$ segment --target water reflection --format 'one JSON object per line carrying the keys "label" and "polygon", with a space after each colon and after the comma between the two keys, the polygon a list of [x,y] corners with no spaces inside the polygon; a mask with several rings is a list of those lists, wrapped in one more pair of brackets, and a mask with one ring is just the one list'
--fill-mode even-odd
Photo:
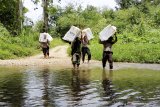
{"label": "water reflection", "polygon": [[25,92],[25,90],[23,86],[24,86],[23,77],[22,73],[20,72],[8,71],[10,72],[6,71],[1,71],[0,74],[1,72],[0,79],[0,106],[9,106],[14,107],[14,106],[18,107],[23,105],[24,103],[24,99],[25,99],[23,95]]}
{"label": "water reflection", "polygon": [[44,101],[43,100],[43,105],[44,107],[48,107],[49,105],[49,99],[50,101],[49,96],[49,91],[48,93],[49,89],[49,72],[50,72],[48,68],[46,68],[41,71],[42,72],[43,84],[44,89],[43,90],[42,98]]}
{"label": "water reflection", "polygon": [[127,75],[123,70],[118,72],[99,69],[89,69],[85,68],[77,70],[71,69],[55,70],[52,68],[46,67],[48,68],[28,68],[27,70],[23,69],[23,73],[15,69],[11,70],[7,70],[0,71],[0,106],[4,106],[19,107],[23,106],[26,107],[68,107],[102,107],[133,106],[141,106],[141,107],[153,105],[155,106],[160,105],[159,98],[160,100],[160,87],[159,83],[160,79],[159,80],[160,73],[155,71],[156,75],[151,72],[152,71],[146,72],[142,72],[137,71],[131,72]]}
{"label": "water reflection", "polygon": [[113,71],[111,70],[109,71],[103,70],[102,75],[102,84],[105,92],[105,96],[109,96],[111,100],[112,98],[113,100],[113,96],[114,92],[112,88],[113,88],[112,85],[113,87],[112,81]]}
{"label": "water reflection", "polygon": [[79,96],[80,91],[82,90],[80,84],[80,77],[79,72],[81,71],[73,69],[72,72],[71,86],[72,92],[71,90],[72,97],[71,95],[72,106],[76,106],[79,105],[80,101],[82,100],[83,96]]}
{"label": "water reflection", "polygon": [[91,71],[90,69],[83,69],[81,70],[80,71],[80,76],[81,84],[86,85],[88,85],[90,83]]}
{"label": "water reflection", "polygon": [[71,81],[72,79],[71,83],[72,87],[72,91],[76,93],[74,94],[79,94],[77,93],[81,91],[80,86],[80,79],[79,70],[77,70],[73,69],[72,72],[72,77]]}
{"label": "water reflection", "polygon": [[43,104],[43,107],[48,107],[49,105],[49,101],[50,101],[49,97],[49,93],[48,88],[49,90],[49,83],[50,85],[49,80],[50,70],[48,68],[44,68],[38,69],[31,68],[31,69],[26,70],[24,73],[25,76],[24,81],[26,81],[26,85],[25,83],[24,88],[26,89],[26,93],[24,94],[25,98],[26,96],[25,103],[24,105],[27,107],[34,106],[42,106]]}
{"label": "water reflection", "polygon": [[71,92],[72,96],[71,97],[71,102],[72,104],[70,105],[75,106],[80,106],[84,105],[83,103],[87,101],[85,101],[86,99],[85,97],[88,95],[89,95],[90,90],[89,90],[91,87],[89,82],[91,81],[89,81],[90,75],[90,70],[86,69],[81,70],[77,69],[73,69],[72,72],[71,87],[72,91]]}

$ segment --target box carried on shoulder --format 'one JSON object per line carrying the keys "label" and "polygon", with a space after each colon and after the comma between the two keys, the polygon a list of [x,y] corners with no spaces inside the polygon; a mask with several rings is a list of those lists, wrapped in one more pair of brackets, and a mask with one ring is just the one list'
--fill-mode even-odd
{"label": "box carried on shoulder", "polygon": [[66,41],[72,42],[72,40],[73,42],[75,38],[80,35],[80,31],[81,31],[78,27],[72,26],[71,27],[69,30],[62,39]]}
{"label": "box carried on shoulder", "polygon": [[52,36],[47,33],[47,38],[50,42],[51,41],[53,40]]}
{"label": "box carried on shoulder", "polygon": [[116,27],[114,26],[109,25],[103,29],[99,34],[99,37],[101,41],[105,41],[109,39],[108,38],[114,35],[116,31]]}
{"label": "box carried on shoulder", "polygon": [[47,40],[50,41],[54,40],[53,39],[48,33],[40,33],[39,40],[39,42],[47,42]]}
{"label": "box carried on shoulder", "polygon": [[[85,28],[87,29],[82,30],[82,35],[87,34],[86,35],[89,41],[90,40],[94,38],[92,32],[90,28]],[[84,33],[85,34],[83,34],[83,33]]]}

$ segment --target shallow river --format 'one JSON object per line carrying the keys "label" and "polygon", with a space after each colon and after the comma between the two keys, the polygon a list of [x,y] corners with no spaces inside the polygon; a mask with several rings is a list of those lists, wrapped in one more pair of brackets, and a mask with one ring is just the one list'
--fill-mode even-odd
{"label": "shallow river", "polygon": [[0,67],[0,106],[13,107],[125,107],[160,107],[160,71],[147,70],[139,69],[123,69],[111,71],[107,70],[104,70],[100,68],[91,68],[89,69],[85,68],[77,70],[69,69],[57,69],[50,67],[6,67]]}

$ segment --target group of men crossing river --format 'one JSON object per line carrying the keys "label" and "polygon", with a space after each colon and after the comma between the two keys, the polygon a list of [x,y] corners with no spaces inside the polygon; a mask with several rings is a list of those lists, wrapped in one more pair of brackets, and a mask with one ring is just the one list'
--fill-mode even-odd
{"label": "group of men crossing river", "polygon": [[[79,30],[81,31],[77,33],[79,34],[72,35],[75,33],[71,33],[73,34],[71,35],[75,37],[71,39],[73,40],[68,41],[71,45],[71,59],[73,66],[73,67],[78,69],[80,64],[81,58],[83,63],[85,62],[85,57],[87,53],[88,59],[88,63],[90,63],[91,57],[91,52],[88,45],[90,44],[89,41],[91,40],[89,36],[86,34],[88,33],[81,30]],[[109,63],[109,69],[113,69],[113,61],[112,56],[113,52],[112,49],[112,45],[116,43],[117,41],[116,30],[115,28],[113,33],[108,36],[107,33],[108,35],[111,31],[110,28],[112,27],[112,29],[116,27],[109,26],[108,28],[108,26],[104,29],[105,31],[100,32],[102,35],[102,37],[105,33],[108,37],[103,40],[100,37],[99,42],[99,43],[103,45],[103,49],[102,62],[102,66],[105,70],[107,60]],[[39,41],[41,45],[44,56],[44,58],[48,58],[49,56],[49,44],[51,40],[53,40],[49,34],[44,32],[42,33],[41,31]],[[106,33],[106,29],[108,30]]]}

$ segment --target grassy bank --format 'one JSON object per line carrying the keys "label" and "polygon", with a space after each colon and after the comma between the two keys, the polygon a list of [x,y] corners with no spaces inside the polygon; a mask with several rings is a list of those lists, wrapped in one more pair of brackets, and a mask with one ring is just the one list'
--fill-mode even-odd
{"label": "grassy bank", "polygon": [[[40,53],[41,50],[39,42],[38,43],[39,33],[37,32],[35,32],[31,30],[29,31],[24,31],[19,35],[15,37],[11,35],[4,29],[3,30],[3,35],[0,35],[0,59],[11,59],[23,57],[30,56],[35,54]],[[55,47],[55,46],[63,44],[63,42],[58,38],[54,38],[54,39],[51,43],[51,47]]]}
{"label": "grassy bank", "polygon": [[[129,35],[125,40],[123,36],[119,35],[118,36],[118,42],[114,45],[113,46],[113,58],[115,62],[127,62],[146,63],[160,63],[160,49],[159,42],[155,42],[155,40],[158,41],[159,41],[159,39],[157,35],[152,36],[152,38],[152,39],[146,39],[143,43],[141,43],[139,42],[143,40],[141,39],[136,39],[131,36],[129,40],[131,42],[125,42],[128,41]],[[9,33],[5,28],[1,26],[0,29],[1,33],[0,38],[0,59],[11,59],[24,57],[33,55],[41,52],[41,50],[39,42],[38,43],[39,33],[37,32],[35,32],[31,30],[25,30],[19,35],[15,37],[9,34]],[[101,60],[102,58],[103,47],[101,43],[100,45],[98,42],[98,36],[91,41],[89,46],[91,51],[92,57],[92,59],[97,60]],[[65,44],[60,38],[53,38],[55,39],[51,42],[50,47],[56,47],[54,46]],[[69,47],[68,52],[70,54],[71,49]],[[152,43],[153,40],[151,40],[154,38],[158,38],[153,41]],[[146,38],[150,36],[145,37]],[[137,40],[139,41],[134,41]]]}
{"label": "grassy bank", "polygon": [[[117,43],[113,45],[113,57],[114,61],[119,62],[130,62],[147,63],[160,63],[160,46],[157,44],[143,43],[145,44],[139,43],[127,43],[123,44],[118,42]],[[98,41],[93,41],[92,43],[91,41],[90,50],[91,48],[92,57],[93,59],[100,60],[102,59],[102,56],[103,48],[101,44],[98,44]]]}
{"label": "grassy bank", "polygon": [[[114,62],[125,62],[142,63],[159,63],[160,65],[160,48],[159,44],[145,43],[123,43],[117,42],[117,43],[113,45],[112,50],[113,48],[113,58]],[[103,45],[98,43],[98,39],[97,41],[96,39],[91,41],[89,47],[92,55],[92,59],[97,60],[102,60],[103,46]],[[70,46],[68,50],[67,51],[69,55],[71,50],[70,48]],[[87,60],[87,55],[86,58]]]}

